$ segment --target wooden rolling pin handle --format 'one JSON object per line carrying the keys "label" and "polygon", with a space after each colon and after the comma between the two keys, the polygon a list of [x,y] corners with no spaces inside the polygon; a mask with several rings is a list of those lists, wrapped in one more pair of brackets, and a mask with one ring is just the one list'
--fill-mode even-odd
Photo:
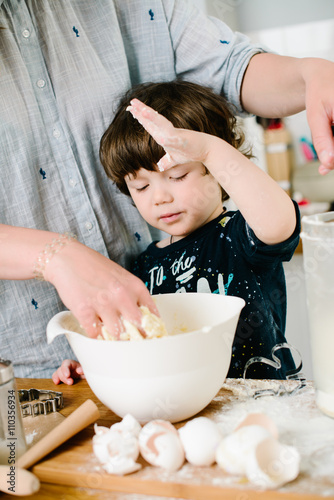
{"label": "wooden rolling pin handle", "polygon": [[101,416],[96,405],[92,400],[88,399],[74,411],[64,420],[20,457],[17,462],[17,466],[24,468],[29,468],[48,454],[84,428],[97,420]]}
{"label": "wooden rolling pin handle", "polygon": [[40,486],[39,480],[34,474],[27,470],[14,466],[0,465],[0,491],[8,494],[20,496],[26,496],[31,495],[35,493],[39,490]]}

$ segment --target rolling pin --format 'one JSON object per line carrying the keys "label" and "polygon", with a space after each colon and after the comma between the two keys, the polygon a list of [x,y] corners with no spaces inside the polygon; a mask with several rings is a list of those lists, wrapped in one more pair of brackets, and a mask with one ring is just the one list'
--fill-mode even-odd
{"label": "rolling pin", "polygon": [[[15,495],[30,495],[38,491],[40,484],[38,478],[29,471],[25,470],[33,465],[70,438],[98,419],[100,415],[99,411],[96,405],[92,400],[88,399],[74,411],[64,420],[21,456],[17,461],[15,465],[15,473],[8,465],[0,465],[0,491]],[[13,487],[10,483],[10,474],[15,475],[15,479],[11,482],[15,485]]]}

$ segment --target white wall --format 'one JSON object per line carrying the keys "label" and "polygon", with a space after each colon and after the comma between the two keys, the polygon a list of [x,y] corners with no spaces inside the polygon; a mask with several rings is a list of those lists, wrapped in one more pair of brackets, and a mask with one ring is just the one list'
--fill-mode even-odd
{"label": "white wall", "polygon": [[255,31],[264,29],[268,30],[277,27],[308,23],[323,20],[334,17],[334,4],[333,0],[259,0],[226,0],[224,1],[235,5],[238,21],[238,29],[243,32]]}
{"label": "white wall", "polygon": [[334,18],[334,0],[280,0],[279,2],[275,0],[192,0],[209,14],[222,19],[234,29],[243,32],[266,30],[278,27],[301,24]]}

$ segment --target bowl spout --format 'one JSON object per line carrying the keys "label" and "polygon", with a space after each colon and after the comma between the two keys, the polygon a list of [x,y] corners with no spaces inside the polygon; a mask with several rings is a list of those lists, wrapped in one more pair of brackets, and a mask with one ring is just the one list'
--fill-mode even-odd
{"label": "bowl spout", "polygon": [[78,335],[82,335],[87,337],[85,330],[81,327],[77,320],[70,311],[64,311],[55,315],[49,322],[47,326],[46,332],[48,345],[59,335],[66,334],[69,338],[74,337]]}

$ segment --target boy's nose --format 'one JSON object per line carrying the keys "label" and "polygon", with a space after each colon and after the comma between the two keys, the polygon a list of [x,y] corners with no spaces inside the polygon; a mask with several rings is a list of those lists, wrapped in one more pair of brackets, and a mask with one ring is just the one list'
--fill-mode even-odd
{"label": "boy's nose", "polygon": [[154,203],[157,205],[164,203],[168,203],[172,201],[173,199],[173,197],[169,190],[162,187],[158,188],[156,188],[154,192]]}

